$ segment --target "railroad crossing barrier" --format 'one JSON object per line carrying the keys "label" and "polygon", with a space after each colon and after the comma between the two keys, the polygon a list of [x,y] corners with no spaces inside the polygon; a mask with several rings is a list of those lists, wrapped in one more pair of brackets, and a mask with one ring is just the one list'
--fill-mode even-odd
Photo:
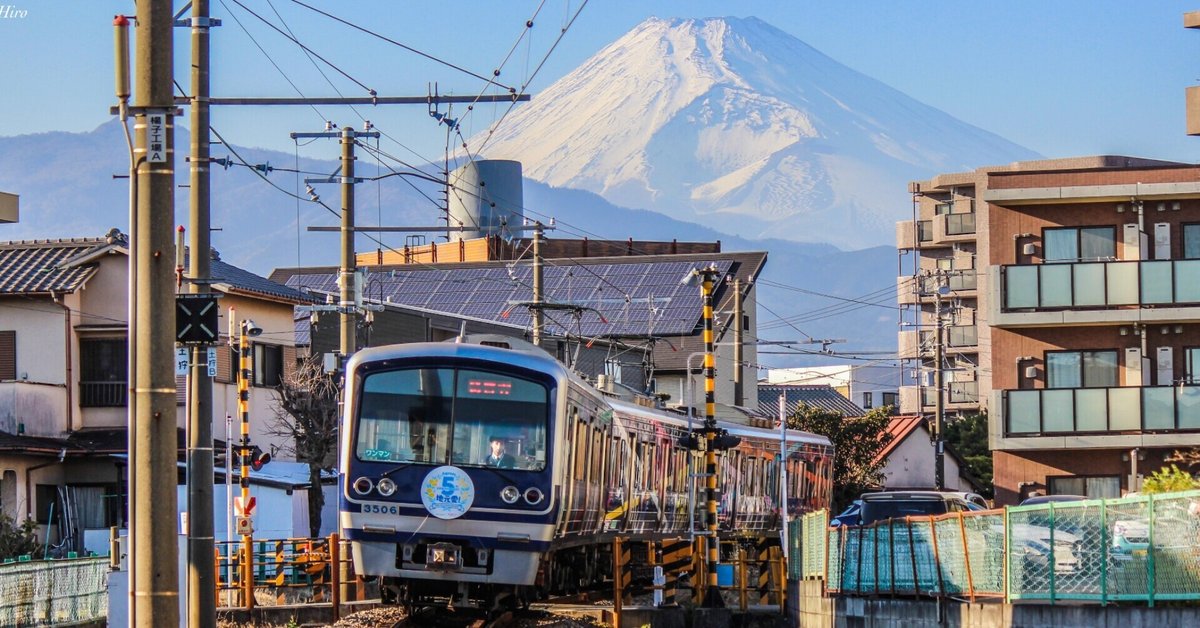
{"label": "railroad crossing barrier", "polygon": [[257,539],[253,542],[253,554],[248,561],[241,541],[216,543],[217,600],[222,607],[251,609],[257,603],[268,600],[277,604],[327,602],[333,605],[335,619],[339,616],[342,603],[362,600],[365,587],[361,577],[355,575],[347,541],[340,539],[336,533],[325,538]]}

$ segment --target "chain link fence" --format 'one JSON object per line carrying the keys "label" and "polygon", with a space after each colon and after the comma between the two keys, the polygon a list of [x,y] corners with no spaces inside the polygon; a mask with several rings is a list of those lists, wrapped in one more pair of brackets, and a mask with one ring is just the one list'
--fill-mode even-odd
{"label": "chain link fence", "polygon": [[108,610],[107,597],[108,559],[103,557],[15,563],[0,565],[0,626],[46,626],[81,623],[106,619]]}
{"label": "chain link fence", "polygon": [[1050,503],[993,510],[888,520],[857,527],[827,528],[828,512],[812,513],[793,523],[789,573],[794,578],[824,578],[828,592],[857,595],[898,594],[965,598],[1000,597],[1010,600],[1076,601],[1104,603],[1122,601],[1146,602],[1200,600],[1200,490],[1116,499]]}
{"label": "chain link fence", "polygon": [[1178,493],[1008,508],[1008,540],[1009,600],[1137,601],[1200,600],[1200,490]]}

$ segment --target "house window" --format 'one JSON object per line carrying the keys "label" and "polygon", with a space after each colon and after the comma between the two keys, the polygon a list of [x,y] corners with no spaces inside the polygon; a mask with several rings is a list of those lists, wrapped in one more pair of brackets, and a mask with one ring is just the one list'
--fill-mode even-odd
{"label": "house window", "polygon": [[1051,495],[1080,495],[1095,499],[1120,498],[1120,480],[1118,476],[1095,476],[1093,477],[1056,477],[1048,478],[1048,487]]}
{"label": "house window", "polygon": [[1183,257],[1189,259],[1195,259],[1200,258],[1200,224],[1185,224],[1182,226],[1183,248]]}
{"label": "house window", "polygon": [[15,331],[11,330],[0,331],[0,380],[16,380],[16,348]]}
{"label": "house window", "polygon": [[873,392],[863,392],[863,398],[862,409],[869,409],[873,408]]}
{"label": "house window", "polygon": [[1070,351],[1046,352],[1046,362],[1047,384],[1048,388],[1080,388],[1113,387],[1117,386],[1117,350],[1104,350],[1100,351]]}
{"label": "house window", "polygon": [[1045,262],[1070,262],[1115,259],[1115,228],[1110,226],[1104,227],[1060,228],[1045,229],[1043,234]]}
{"label": "house window", "polygon": [[127,341],[123,338],[108,338],[104,339],[80,339],[80,404],[84,407],[121,407],[126,405],[127,387]]}
{"label": "house window", "polygon": [[263,387],[275,387],[281,383],[283,368],[282,347],[277,345],[255,344],[253,348],[253,385]]}
{"label": "house window", "polygon": [[38,484],[35,488],[36,522],[43,525],[51,523],[51,515],[52,511],[56,517],[61,516],[61,506],[58,499],[58,487],[55,485]]}
{"label": "house window", "polygon": [[885,406],[889,406],[894,408],[898,407],[898,392],[882,392],[882,404]]}

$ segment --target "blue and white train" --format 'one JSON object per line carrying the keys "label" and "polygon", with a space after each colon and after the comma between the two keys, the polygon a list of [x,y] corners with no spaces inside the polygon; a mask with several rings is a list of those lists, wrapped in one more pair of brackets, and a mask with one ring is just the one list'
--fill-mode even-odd
{"label": "blue and white train", "polygon": [[[593,387],[543,351],[516,339],[477,345],[469,337],[463,342],[404,344],[361,350],[348,362],[340,460],[340,527],[351,544],[356,572],[379,579],[385,598],[411,605],[439,602],[496,604],[504,595],[527,601],[536,593],[565,591],[603,580],[611,569],[611,540],[617,535],[646,540],[687,536],[693,523],[690,475],[703,467],[698,454],[684,448],[679,438],[688,433],[684,415],[620,400]],[[780,435],[777,431],[734,424],[721,425],[742,442],[719,458],[722,490],[719,519],[722,536],[771,534],[780,528]],[[825,437],[789,430],[787,463],[788,511],[794,515],[829,506],[833,449]],[[694,513],[696,527],[703,527],[703,500]]]}

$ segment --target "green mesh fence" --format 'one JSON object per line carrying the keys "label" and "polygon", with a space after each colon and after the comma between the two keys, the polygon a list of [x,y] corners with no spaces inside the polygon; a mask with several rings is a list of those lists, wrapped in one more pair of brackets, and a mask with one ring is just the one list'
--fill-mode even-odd
{"label": "green mesh fence", "polygon": [[1200,600],[1200,491],[1185,492],[1117,499],[1053,503],[976,512],[891,520],[863,527],[827,528],[828,512],[812,513],[792,524],[791,574],[796,578],[825,577],[828,592],[868,595],[898,594],[959,597],[1004,596],[1010,599],[1086,602],[1142,602]]}
{"label": "green mesh fence", "polygon": [[109,565],[107,558],[85,558],[8,564],[0,566],[0,626],[46,626],[81,623],[102,620],[107,616],[107,580]]}

